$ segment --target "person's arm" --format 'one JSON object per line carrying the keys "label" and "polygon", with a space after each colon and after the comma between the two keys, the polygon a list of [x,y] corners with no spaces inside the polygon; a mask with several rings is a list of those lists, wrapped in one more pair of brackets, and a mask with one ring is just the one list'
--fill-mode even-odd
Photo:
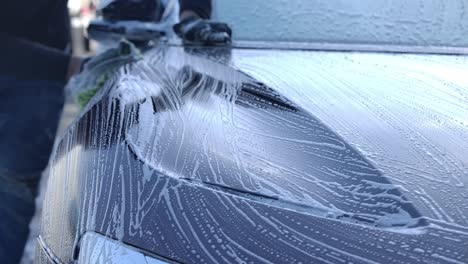
{"label": "person's arm", "polygon": [[[59,81],[66,81],[70,75],[80,69],[80,60],[76,58],[72,58],[68,53],[64,51],[69,42],[70,30],[68,12],[66,1],[62,0],[33,0],[17,1],[10,0],[3,2],[0,11],[0,75],[5,75],[16,78],[29,79]],[[28,8],[25,9],[26,4]]]}
{"label": "person's arm", "polygon": [[81,66],[81,59],[74,57],[63,51],[45,46],[34,42],[10,36],[8,34],[0,32],[0,74],[18,78],[57,81],[65,82],[74,74],[78,72]]}
{"label": "person's arm", "polygon": [[231,42],[232,32],[230,28],[226,23],[214,22],[210,20],[212,8],[211,4],[211,0],[180,0],[180,22],[173,27],[174,31],[179,37],[183,39],[186,44],[207,45],[226,45]]}
{"label": "person's arm", "polygon": [[191,16],[197,16],[203,19],[208,19],[211,17],[212,7],[211,0],[180,0],[180,19],[183,20]]}

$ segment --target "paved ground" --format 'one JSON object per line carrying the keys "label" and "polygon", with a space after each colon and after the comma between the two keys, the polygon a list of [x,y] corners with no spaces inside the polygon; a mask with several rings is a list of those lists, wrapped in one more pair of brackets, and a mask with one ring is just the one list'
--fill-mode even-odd
{"label": "paved ground", "polygon": [[[47,182],[48,176],[48,168],[43,174],[41,179],[39,195],[36,199],[36,213],[30,225],[30,229],[31,231],[28,242],[26,246],[21,264],[28,264],[33,263],[35,246],[36,239],[39,233],[40,227],[40,221],[42,210],[42,202],[44,198],[45,192],[45,187]],[[71,103],[67,103],[64,108],[57,135],[57,138],[60,138],[63,133],[65,132],[67,127],[71,124],[79,110],[77,105]]]}

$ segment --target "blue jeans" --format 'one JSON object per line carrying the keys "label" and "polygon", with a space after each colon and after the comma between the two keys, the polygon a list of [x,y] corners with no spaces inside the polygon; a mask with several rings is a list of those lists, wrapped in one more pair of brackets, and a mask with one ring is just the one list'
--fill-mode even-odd
{"label": "blue jeans", "polygon": [[29,223],[34,213],[35,206],[34,202],[41,173],[46,168],[53,145],[59,119],[63,105],[63,84],[46,81],[19,80],[0,76],[0,259],[1,263],[18,263],[22,255],[24,247],[29,231]]}

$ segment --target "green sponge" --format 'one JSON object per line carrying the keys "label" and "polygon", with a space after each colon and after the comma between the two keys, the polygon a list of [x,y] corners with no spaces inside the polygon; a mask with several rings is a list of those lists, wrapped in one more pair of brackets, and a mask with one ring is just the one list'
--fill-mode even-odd
{"label": "green sponge", "polygon": [[85,64],[82,72],[75,78],[72,81],[69,85],[75,92],[75,99],[79,106],[83,109],[112,76],[116,73],[121,66],[127,63],[134,62],[143,59],[143,56],[140,50],[131,43],[123,39],[116,48],[109,49],[91,59]]}
{"label": "green sponge", "polygon": [[86,106],[92,98],[104,85],[109,78],[109,74],[104,74],[104,75],[100,77],[97,81],[95,86],[87,89],[83,92],[78,95],[77,100],[78,103],[82,110]]}

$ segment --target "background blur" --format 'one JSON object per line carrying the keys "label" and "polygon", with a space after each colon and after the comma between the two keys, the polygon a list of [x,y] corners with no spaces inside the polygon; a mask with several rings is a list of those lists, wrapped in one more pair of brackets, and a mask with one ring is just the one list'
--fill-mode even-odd
{"label": "background blur", "polygon": [[86,29],[90,21],[95,18],[95,14],[96,8],[92,0],[68,0],[68,6],[70,14],[72,30],[72,45],[73,51],[75,55],[80,55],[85,56],[94,54],[97,44],[93,41],[91,41],[87,38]]}

